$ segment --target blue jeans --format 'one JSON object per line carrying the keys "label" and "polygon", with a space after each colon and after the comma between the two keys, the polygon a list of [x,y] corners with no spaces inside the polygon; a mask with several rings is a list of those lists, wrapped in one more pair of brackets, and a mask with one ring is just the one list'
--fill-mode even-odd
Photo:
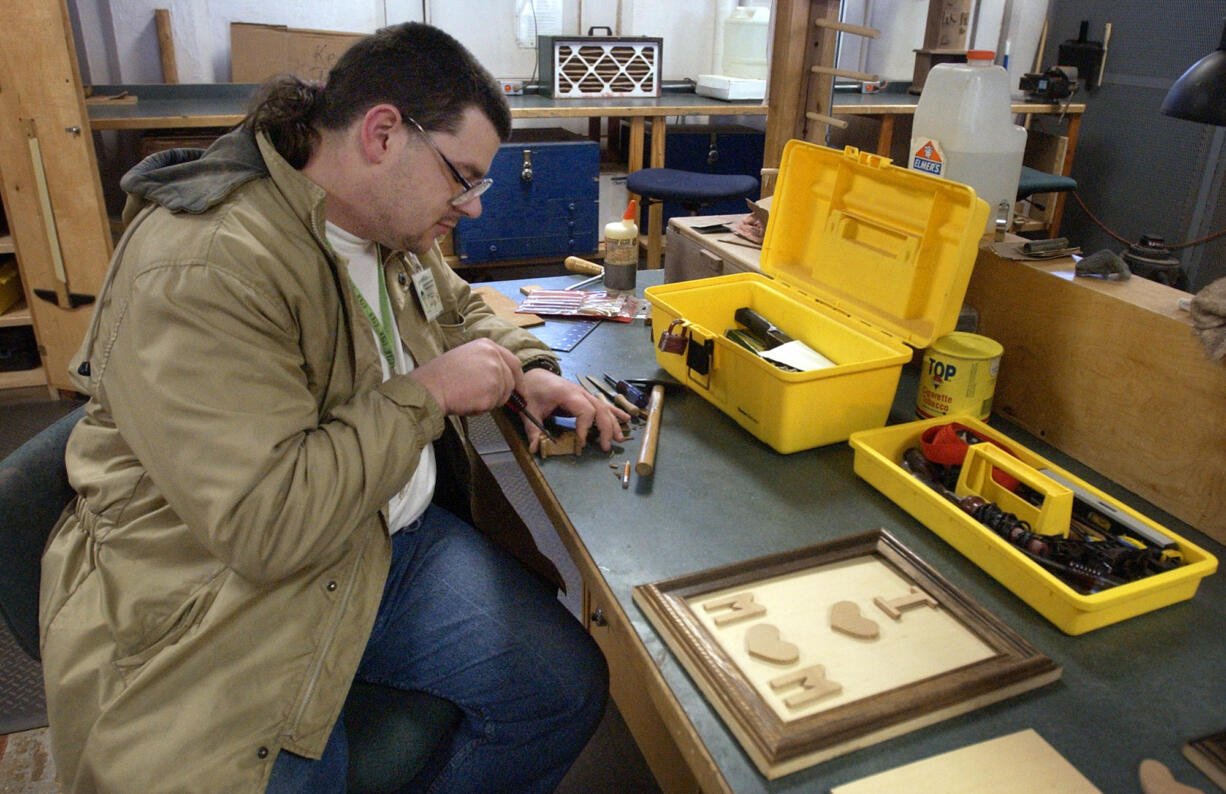
{"label": "blue jeans", "polygon": [[[418,528],[394,534],[391,568],[373,630],[357,673],[358,680],[433,694],[458,704],[464,716],[448,747],[436,752],[412,787],[432,792],[551,792],[582,750],[603,714],[607,692],[607,670],[603,656],[579,623],[558,601],[553,591],[468,524],[442,508],[431,505]],[[318,762],[282,750],[275,763],[267,792],[344,792],[348,752],[343,723],[339,718]]]}

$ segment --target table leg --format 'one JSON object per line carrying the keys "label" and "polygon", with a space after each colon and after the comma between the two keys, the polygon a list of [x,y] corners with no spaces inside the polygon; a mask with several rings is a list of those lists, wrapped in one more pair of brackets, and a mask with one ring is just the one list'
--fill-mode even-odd
{"label": "table leg", "polygon": [[878,117],[880,122],[880,127],[877,142],[876,154],[883,156],[889,157],[891,151],[895,116],[892,114],[883,114]]}
{"label": "table leg", "polygon": [[[1071,175],[1081,120],[1081,114],[1067,116],[1069,121],[1067,135],[1068,141],[1061,175],[1067,176]],[[1050,226],[1048,232],[1050,238],[1058,237],[1062,218],[1066,194],[1062,192],[1055,195],[1055,205]]]}
{"label": "table leg", "polygon": [[[661,202],[652,202],[649,208],[649,227],[646,269],[654,270],[661,268],[661,258],[663,247],[663,208]],[[664,166],[665,154],[666,120],[664,116],[652,116],[653,134],[651,143],[650,164],[651,168],[660,168]]]}

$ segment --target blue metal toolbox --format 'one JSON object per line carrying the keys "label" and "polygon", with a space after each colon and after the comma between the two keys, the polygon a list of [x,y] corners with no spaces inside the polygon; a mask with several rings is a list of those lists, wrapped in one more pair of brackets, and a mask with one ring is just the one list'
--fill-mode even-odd
{"label": "blue metal toolbox", "polygon": [[493,185],[482,197],[482,216],[462,219],[453,231],[455,252],[462,264],[514,259],[593,254],[599,249],[598,207],[599,195],[599,143],[559,128],[527,128],[513,130],[511,140],[501,146],[490,167]]}

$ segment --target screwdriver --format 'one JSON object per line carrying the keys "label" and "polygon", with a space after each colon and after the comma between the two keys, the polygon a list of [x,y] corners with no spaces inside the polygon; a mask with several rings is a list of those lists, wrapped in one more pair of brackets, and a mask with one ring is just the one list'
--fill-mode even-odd
{"label": "screwdriver", "polygon": [[647,404],[649,395],[640,389],[623,380],[616,380],[611,375],[604,373],[603,377],[616,391],[624,396],[632,403],[641,409],[645,409]]}
{"label": "screwdriver", "polygon": [[508,400],[505,404],[505,407],[514,413],[524,417],[544,434],[548,438],[552,441],[556,441],[556,439],[531,412],[528,411],[525,399],[517,390],[513,390]]}

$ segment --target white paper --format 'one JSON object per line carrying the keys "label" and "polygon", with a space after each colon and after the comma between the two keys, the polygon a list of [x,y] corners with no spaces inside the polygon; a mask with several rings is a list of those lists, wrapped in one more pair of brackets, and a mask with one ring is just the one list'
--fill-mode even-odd
{"label": "white paper", "polygon": [[835,362],[798,340],[795,340],[761,352],[760,356],[776,363],[787,365],[801,371],[813,371],[836,366]]}

